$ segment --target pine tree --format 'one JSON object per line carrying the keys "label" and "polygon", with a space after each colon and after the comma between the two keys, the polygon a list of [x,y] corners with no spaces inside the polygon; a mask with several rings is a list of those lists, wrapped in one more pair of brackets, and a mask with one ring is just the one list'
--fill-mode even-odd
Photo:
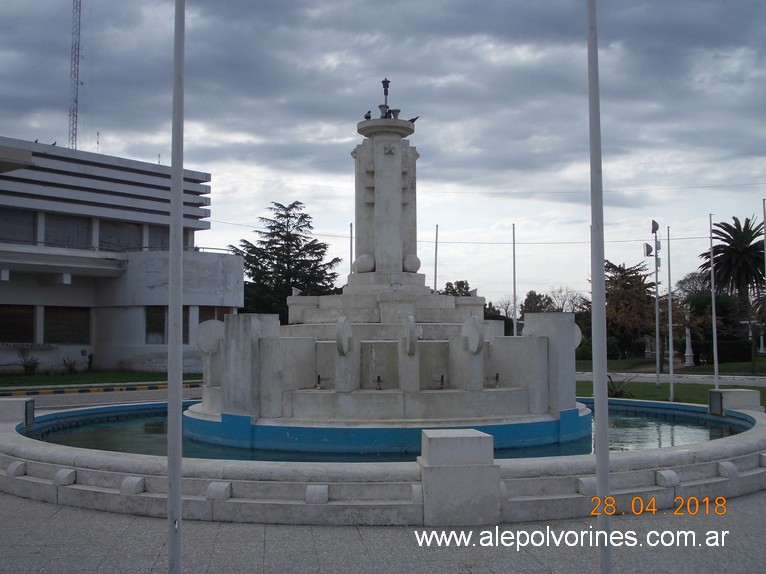
{"label": "pine tree", "polygon": [[304,204],[296,200],[287,206],[274,201],[268,209],[273,214],[273,218],[259,217],[265,229],[255,231],[260,237],[255,243],[242,239],[239,247],[229,246],[233,251],[243,257],[245,273],[249,280],[245,286],[245,308],[247,312],[279,314],[281,323],[286,323],[288,315],[287,298],[296,288],[306,295],[325,295],[333,292],[338,273],[332,270],[342,261],[337,257],[324,262],[328,245],[309,236],[313,226],[311,216],[304,212]]}

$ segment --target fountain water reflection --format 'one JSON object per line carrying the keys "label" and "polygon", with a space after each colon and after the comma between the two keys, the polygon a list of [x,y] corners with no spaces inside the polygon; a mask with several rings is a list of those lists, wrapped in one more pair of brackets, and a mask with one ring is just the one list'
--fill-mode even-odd
{"label": "fountain water reflection", "polygon": [[[164,456],[166,452],[166,417],[160,412],[154,411],[149,417],[125,413],[118,421],[115,416],[91,417],[88,424],[64,423],[30,431],[29,436],[55,444],[85,448]],[[699,443],[737,433],[740,429],[725,423],[707,423],[690,420],[675,420],[670,415],[652,414],[643,416],[612,414],[610,418],[610,449],[614,451],[650,449]],[[417,453],[302,453],[237,448],[196,442],[186,439],[183,446],[183,457],[196,458],[242,460],[316,462],[386,462],[415,460]],[[589,436],[577,440],[559,444],[496,450],[496,458],[524,458],[591,454],[593,439]]]}

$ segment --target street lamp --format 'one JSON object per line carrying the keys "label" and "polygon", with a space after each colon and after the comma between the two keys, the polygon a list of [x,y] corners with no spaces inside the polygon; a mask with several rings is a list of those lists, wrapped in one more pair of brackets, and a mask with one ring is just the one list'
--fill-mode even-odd
{"label": "street lamp", "polygon": [[719,390],[719,377],[718,354],[716,303],[715,290],[716,292],[715,283],[714,254],[713,243],[713,233],[712,214],[709,214],[709,234],[710,246],[709,250],[710,270],[711,300],[712,323],[713,345],[714,379],[714,386],[715,390]]}
{"label": "street lamp", "polygon": [[651,227],[651,232],[654,236],[654,247],[644,242],[644,256],[654,256],[655,293],[655,345],[656,367],[656,386],[660,387],[660,335],[659,312],[659,287],[658,272],[660,265],[660,259],[657,257],[661,247],[660,242],[657,237],[657,233],[659,229],[659,224],[654,220],[652,220]]}

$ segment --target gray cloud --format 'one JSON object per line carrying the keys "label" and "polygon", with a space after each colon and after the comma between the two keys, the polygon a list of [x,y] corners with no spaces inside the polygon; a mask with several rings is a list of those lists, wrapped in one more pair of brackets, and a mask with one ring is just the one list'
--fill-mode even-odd
{"label": "gray cloud", "polygon": [[[349,180],[353,166],[348,154],[358,142],[355,126],[365,112],[382,102],[381,78],[391,79],[390,101],[405,117],[420,116],[411,142],[420,150],[419,185],[430,209],[419,218],[425,224],[458,225],[455,208],[464,197],[486,218],[533,217],[544,206],[570,218],[572,235],[586,235],[589,197],[585,3],[580,0],[519,1],[485,0],[480,6],[459,0],[443,0],[426,3],[336,0],[304,1],[187,0],[186,159],[192,167],[213,172],[213,215],[244,212],[226,203],[253,188],[265,207],[270,192],[303,194],[309,209],[316,198],[318,224],[338,231],[352,212],[338,210],[338,178]],[[710,211],[753,214],[764,186],[735,186],[763,181],[762,97],[766,90],[766,6],[760,1],[652,0],[638,3],[599,2],[599,17],[605,200],[617,235],[641,235],[645,225],[628,226],[661,211],[667,222],[704,221]],[[101,151],[152,161],[169,157],[173,3],[140,1],[83,3],[79,148],[93,150],[98,131]],[[31,140],[66,142],[69,99],[71,4],[52,0],[37,0],[27,6],[7,6],[0,24],[1,134]],[[697,266],[695,247],[684,258],[689,270]],[[587,277],[587,264],[571,273]],[[555,234],[569,233],[567,225],[559,224]]]}

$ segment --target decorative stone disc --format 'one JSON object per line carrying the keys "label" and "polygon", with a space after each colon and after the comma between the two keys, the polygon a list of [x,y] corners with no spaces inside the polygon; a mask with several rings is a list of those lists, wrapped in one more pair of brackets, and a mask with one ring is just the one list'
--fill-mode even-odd
{"label": "decorative stone disc", "polygon": [[478,355],[482,350],[484,342],[483,325],[481,320],[474,316],[467,319],[463,322],[461,332],[466,350],[470,351],[473,355]]}
{"label": "decorative stone disc", "polygon": [[336,339],[338,352],[342,356],[346,356],[350,350],[352,334],[351,326],[347,316],[343,316],[338,319],[336,330]]}
{"label": "decorative stone disc", "polygon": [[415,273],[420,269],[421,263],[420,259],[414,254],[408,254],[403,260],[403,270],[406,272]]}
{"label": "decorative stone disc", "polygon": [[577,349],[581,343],[583,338],[582,332],[580,328],[577,324],[574,325],[575,331],[575,342],[574,346],[576,350]]}
{"label": "decorative stone disc", "polygon": [[373,256],[368,254],[362,254],[355,260],[354,264],[354,268],[355,272],[360,273],[366,273],[374,271],[375,267],[375,260]]}
{"label": "decorative stone disc", "polygon": [[209,320],[202,323],[197,327],[196,336],[196,343],[201,352],[209,354],[218,351],[220,347],[220,341],[224,338],[225,330],[224,322],[219,320]]}

